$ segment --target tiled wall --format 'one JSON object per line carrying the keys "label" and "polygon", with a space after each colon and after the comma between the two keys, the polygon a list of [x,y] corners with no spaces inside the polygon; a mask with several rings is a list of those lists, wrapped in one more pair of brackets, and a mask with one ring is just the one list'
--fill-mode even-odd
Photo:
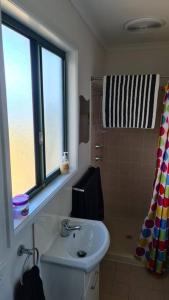
{"label": "tiled wall", "polygon": [[[155,129],[151,130],[145,129],[103,129],[102,126],[101,110],[102,90],[102,82],[92,81],[91,119],[91,157],[92,165],[98,165],[101,169],[102,181],[105,205],[105,219],[106,223],[111,223],[112,218],[130,218],[143,220],[148,210],[152,194],[152,187],[154,176],[156,153],[162,107],[164,92],[160,88],[158,103],[156,123]],[[103,156],[103,161],[95,163],[95,156]],[[103,148],[99,149],[94,148],[96,144],[103,144]]]}

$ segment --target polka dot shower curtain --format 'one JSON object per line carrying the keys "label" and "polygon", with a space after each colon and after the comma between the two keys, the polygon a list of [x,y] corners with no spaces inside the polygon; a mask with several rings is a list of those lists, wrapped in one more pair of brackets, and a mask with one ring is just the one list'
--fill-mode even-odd
{"label": "polka dot shower curtain", "polygon": [[164,111],[162,115],[160,131],[157,154],[157,160],[155,177],[153,195],[148,215],[145,219],[142,228],[139,243],[136,249],[136,257],[145,259],[148,269],[155,273],[160,274],[164,273],[169,267],[169,84],[166,89],[166,94],[164,100]]}

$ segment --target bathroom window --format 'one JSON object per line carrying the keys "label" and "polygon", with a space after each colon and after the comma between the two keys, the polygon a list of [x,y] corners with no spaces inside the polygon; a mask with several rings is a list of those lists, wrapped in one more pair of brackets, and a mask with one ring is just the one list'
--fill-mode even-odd
{"label": "bathroom window", "polygon": [[66,117],[65,84],[65,53],[49,42],[44,39],[28,28],[7,15],[2,13],[2,19],[3,23],[2,28],[3,47],[6,87],[9,136],[12,188],[12,197],[18,194],[27,193],[32,196],[60,174],[59,167],[63,151],[67,151]]}
{"label": "bathroom window", "polygon": [[45,159],[46,169],[46,176],[48,176],[58,168],[59,168],[60,159],[63,153],[63,128],[62,124],[63,108],[62,102],[59,100],[63,98],[63,90],[62,85],[63,87],[62,72],[62,59],[44,48],[42,48],[42,72],[43,90],[44,108],[45,142],[45,151],[46,155]]}

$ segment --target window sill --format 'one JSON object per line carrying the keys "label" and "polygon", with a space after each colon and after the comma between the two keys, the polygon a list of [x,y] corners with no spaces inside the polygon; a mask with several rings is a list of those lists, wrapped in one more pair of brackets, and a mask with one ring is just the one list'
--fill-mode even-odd
{"label": "window sill", "polygon": [[14,219],[14,231],[15,235],[17,233],[25,227],[25,225],[29,224],[32,222],[33,224],[33,219],[42,208],[51,200],[55,197],[57,193],[76,173],[76,169],[72,169],[68,174],[59,176],[59,177],[54,180],[46,187],[40,192],[35,196],[29,204],[29,214],[26,216],[19,219]]}

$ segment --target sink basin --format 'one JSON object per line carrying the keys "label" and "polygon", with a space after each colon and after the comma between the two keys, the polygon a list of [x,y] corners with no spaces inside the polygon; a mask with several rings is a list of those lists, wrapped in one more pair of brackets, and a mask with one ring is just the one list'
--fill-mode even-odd
{"label": "sink basin", "polygon": [[[80,225],[82,229],[78,230],[72,231],[68,237],[64,237],[58,236],[54,241],[51,247],[41,257],[42,261],[47,261],[74,268],[77,268],[89,272],[100,262],[106,253],[109,247],[110,241],[109,235],[108,231],[106,227],[102,222],[98,221],[79,219],[69,218],[70,222],[70,225]],[[79,257],[81,255],[84,257]]]}
{"label": "sink basin", "polygon": [[82,229],[79,231],[74,232],[68,237],[67,246],[67,250],[70,255],[74,257],[79,257],[78,255],[78,251],[84,251],[88,257],[94,254],[99,250],[100,250],[105,238],[104,231],[100,227],[97,222],[96,224],[86,224],[82,225]]}

